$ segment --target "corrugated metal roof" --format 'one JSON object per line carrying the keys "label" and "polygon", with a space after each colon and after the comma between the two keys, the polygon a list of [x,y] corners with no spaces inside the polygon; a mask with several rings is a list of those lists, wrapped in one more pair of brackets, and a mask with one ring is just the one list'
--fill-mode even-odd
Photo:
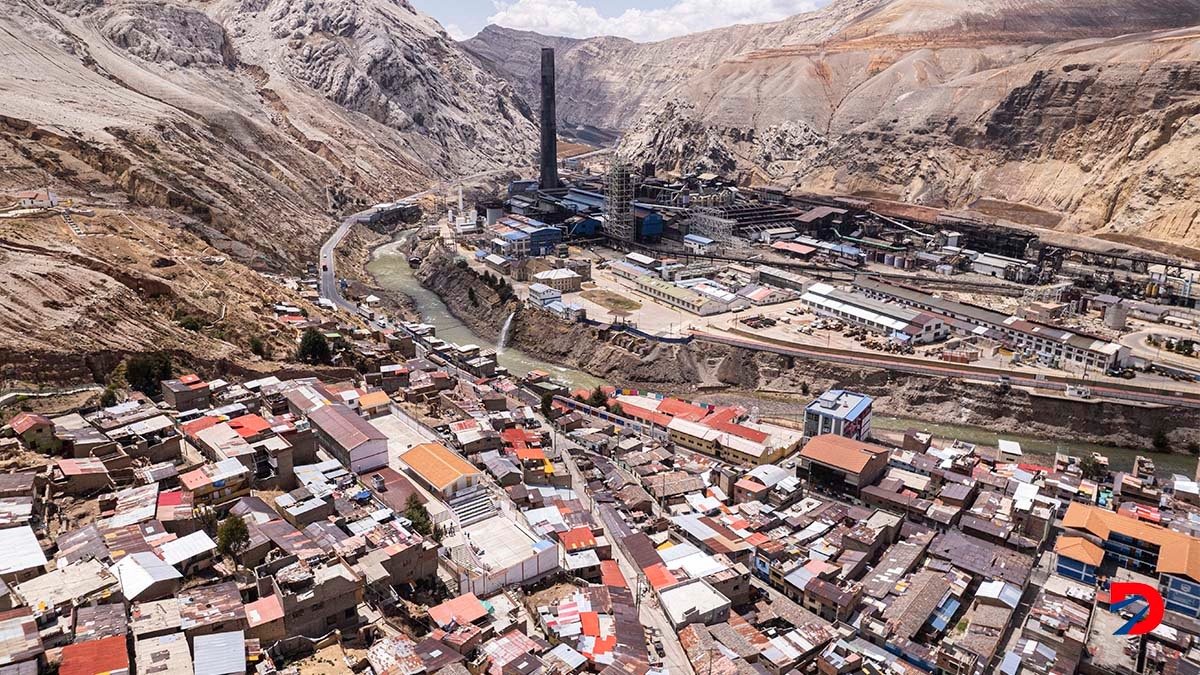
{"label": "corrugated metal roof", "polygon": [[175,565],[187,560],[204,555],[216,549],[216,543],[203,531],[198,531],[164,544],[159,549],[165,562],[171,565]]}
{"label": "corrugated metal roof", "polygon": [[194,675],[243,675],[246,671],[245,639],[243,630],[197,636],[193,639],[194,655]]}

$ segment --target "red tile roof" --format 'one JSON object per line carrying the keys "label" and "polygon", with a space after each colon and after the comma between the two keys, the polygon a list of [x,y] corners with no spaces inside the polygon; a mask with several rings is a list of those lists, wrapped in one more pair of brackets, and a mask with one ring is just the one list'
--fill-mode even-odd
{"label": "red tile roof", "polygon": [[539,447],[529,447],[522,444],[514,448],[516,457],[522,461],[529,460],[544,460],[546,457],[543,449]]}
{"label": "red tile roof", "polygon": [[678,581],[663,563],[657,563],[644,569],[643,571],[648,581],[654,589],[659,590],[675,585]]}
{"label": "red tile roof", "polygon": [[616,401],[625,416],[645,421],[664,427],[670,424],[672,417],[668,415],[649,410],[635,405],[620,401]]}
{"label": "red tile roof", "polygon": [[600,633],[599,615],[595,612],[581,612],[579,616],[582,627],[582,632],[584,636],[599,637]]}
{"label": "red tile roof", "polygon": [[575,551],[594,547],[596,543],[593,533],[589,528],[581,526],[565,532],[559,533],[558,537],[567,551]]}
{"label": "red tile roof", "polygon": [[250,438],[270,429],[269,423],[259,415],[255,414],[248,414],[230,420],[229,424],[242,438]]}
{"label": "red tile roof", "polygon": [[501,439],[506,443],[524,443],[528,444],[538,442],[542,439],[540,435],[523,428],[517,427],[505,429],[500,432]]}
{"label": "red tile roof", "polygon": [[130,666],[125,636],[123,635],[69,645],[63,648],[61,664],[58,671],[62,675],[99,675],[124,669],[127,673]]}
{"label": "red tile roof", "polygon": [[183,500],[183,492],[180,490],[175,490],[173,491],[168,491],[160,492],[158,496],[157,505],[159,507],[170,506],[179,506]]}
{"label": "red tile roof", "polygon": [[22,434],[36,426],[47,425],[53,425],[52,421],[47,417],[37,414],[25,412],[19,413],[10,420],[9,425],[18,435]]}
{"label": "red tile roof", "polygon": [[756,443],[765,443],[769,437],[767,433],[739,424],[731,422],[716,421],[711,423],[707,422],[703,422],[704,425]]}
{"label": "red tile roof", "polygon": [[429,608],[428,613],[435,623],[442,627],[448,626],[452,623],[463,625],[472,623],[488,615],[487,609],[474,593],[468,593],[446,601],[436,606]]}
{"label": "red tile roof", "polygon": [[271,594],[244,606],[248,624],[251,628],[282,619],[284,614],[281,602],[277,595]]}
{"label": "red tile roof", "polygon": [[603,585],[608,587],[623,588],[627,588],[628,586],[616,560],[603,560],[601,563],[601,578]]}
{"label": "red tile roof", "polygon": [[221,419],[215,416],[205,416],[183,424],[182,428],[185,434],[191,437],[195,437],[199,432],[212,427],[220,423]]}
{"label": "red tile roof", "polygon": [[695,422],[701,420],[709,414],[709,410],[681,400],[673,398],[665,398],[658,404],[657,411],[671,416]]}

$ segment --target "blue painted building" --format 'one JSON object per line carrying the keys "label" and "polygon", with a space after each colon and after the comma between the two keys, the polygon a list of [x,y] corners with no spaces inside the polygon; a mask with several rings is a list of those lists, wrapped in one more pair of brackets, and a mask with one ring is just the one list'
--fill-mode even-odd
{"label": "blue painted building", "polygon": [[[1077,502],[1072,502],[1062,520],[1065,532],[1056,545],[1056,572],[1073,579],[1094,582],[1101,574],[1101,566],[1122,567],[1157,579],[1167,610],[1200,619],[1200,539],[1159,525]],[[1098,547],[1093,540],[1102,542]]]}
{"label": "blue painted building", "polygon": [[636,235],[638,240],[652,243],[660,241],[664,230],[664,223],[662,215],[653,211],[639,209],[635,211],[635,215],[639,212],[643,213],[637,223]]}
{"label": "blue painted building", "polygon": [[804,429],[805,436],[813,437],[825,434],[833,434],[856,440],[863,440],[870,437],[873,400],[870,396],[840,389],[834,389],[826,392],[808,405],[805,410]]}
{"label": "blue painted building", "polygon": [[[510,229],[493,240],[493,249],[495,253],[512,257],[540,256],[552,253],[563,238],[562,230],[536,219],[519,215],[508,215],[498,219],[497,225]],[[497,247],[505,250],[496,250]]]}
{"label": "blue painted building", "polygon": [[599,229],[599,221],[595,218],[587,216],[574,216],[565,220],[562,227],[565,237],[594,237]]}
{"label": "blue painted building", "polygon": [[529,236],[529,254],[535,256],[541,256],[553,253],[557,245],[562,242],[563,234],[559,228],[543,224],[539,226],[524,226],[520,230]]}

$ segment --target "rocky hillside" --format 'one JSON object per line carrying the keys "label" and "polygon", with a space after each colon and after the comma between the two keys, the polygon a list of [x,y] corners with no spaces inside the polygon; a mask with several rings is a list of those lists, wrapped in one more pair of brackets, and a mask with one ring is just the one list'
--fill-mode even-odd
{"label": "rocky hillside", "polygon": [[744,181],[799,185],[811,190],[863,193],[952,208],[974,208],[992,216],[1129,239],[1200,245],[1200,224],[1194,200],[1200,180],[1195,162],[1199,118],[1200,0],[1141,3],[1124,0],[984,0],[968,3],[946,0],[838,0],[821,11],[762,26],[727,28],[649,45],[605,38],[569,42],[490,27],[465,45],[524,92],[530,81],[533,47],[543,42],[560,48],[560,113],[566,121],[623,128],[623,149],[636,161],[652,160],[669,169],[709,167],[740,174]]}
{"label": "rocky hillside", "polygon": [[438,178],[533,162],[535,130],[528,111],[507,84],[488,73],[447,37],[439,25],[401,0],[155,0],[13,0],[0,18],[0,49],[6,65],[0,71],[0,145],[25,161],[0,177],[0,191],[50,184],[61,191],[91,194],[97,204],[168,208],[188,216],[187,225],[220,249],[263,267],[293,265],[309,257],[332,224],[331,216],[369,201],[395,198],[424,187]]}

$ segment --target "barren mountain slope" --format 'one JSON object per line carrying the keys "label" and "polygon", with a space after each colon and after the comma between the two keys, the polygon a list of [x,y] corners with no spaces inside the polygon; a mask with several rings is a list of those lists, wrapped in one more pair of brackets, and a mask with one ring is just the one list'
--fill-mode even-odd
{"label": "barren mountain slope", "polygon": [[[105,376],[116,362],[132,352],[173,351],[176,362],[217,372],[254,365],[247,348],[258,337],[279,358],[290,359],[295,347],[291,333],[278,330],[268,303],[301,300],[277,283],[232,260],[218,264],[221,252],[260,268],[297,270],[315,258],[317,246],[344,212],[421,189],[442,177],[532,163],[535,131],[528,112],[509,86],[491,75],[447,38],[439,26],[400,0],[12,0],[0,17],[0,333],[0,390],[29,383],[76,382]],[[72,224],[57,213],[9,217],[16,192],[47,186],[95,217],[74,213]],[[195,316],[204,328],[188,331],[178,319]]]}
{"label": "barren mountain slope", "polygon": [[66,165],[85,167],[97,173],[71,187],[124,194],[136,204],[176,208],[194,215],[196,228],[212,243],[265,266],[297,261],[308,255],[348,202],[393,198],[448,175],[531,161],[534,129],[527,113],[508,85],[488,74],[449,40],[437,24],[400,0],[219,0],[212,2],[114,0],[17,0],[0,19],[0,50],[7,64],[0,71],[0,138],[54,176]]}
{"label": "barren mountain slope", "polygon": [[[687,79],[666,88],[654,104],[634,103],[644,112],[625,126],[624,150],[636,161],[653,160],[665,168],[715,167],[753,181],[803,185],[806,189],[869,192],[938,206],[969,207],[984,199],[1000,202],[998,215],[1013,216],[1007,201],[1047,211],[1036,220],[1072,230],[1116,233],[1191,244],[1200,242],[1194,198],[1200,185],[1195,162],[1200,53],[1200,34],[1189,27],[1200,22],[1200,0],[1136,3],[1125,0],[977,0],[896,0],[868,4],[849,0],[816,13],[837,17],[836,30],[820,35],[798,31],[770,46],[759,46],[708,64]],[[606,71],[581,77],[617,78]],[[647,52],[667,43],[637,47]],[[585,40],[570,53],[587,48]]]}
{"label": "barren mountain slope", "polygon": [[676,87],[727,58],[749,51],[800,41],[814,42],[826,40],[859,16],[880,4],[884,0],[844,0],[821,12],[807,13],[776,23],[733,26],[651,43],[636,43],[622,38],[600,37],[583,40],[548,36],[491,25],[461,45],[487,63],[491,70],[513,84],[532,108],[537,109],[539,101],[537,91],[540,47],[555,47],[558,78],[557,112],[564,123],[582,123],[610,129],[622,129],[633,123],[639,113]]}

